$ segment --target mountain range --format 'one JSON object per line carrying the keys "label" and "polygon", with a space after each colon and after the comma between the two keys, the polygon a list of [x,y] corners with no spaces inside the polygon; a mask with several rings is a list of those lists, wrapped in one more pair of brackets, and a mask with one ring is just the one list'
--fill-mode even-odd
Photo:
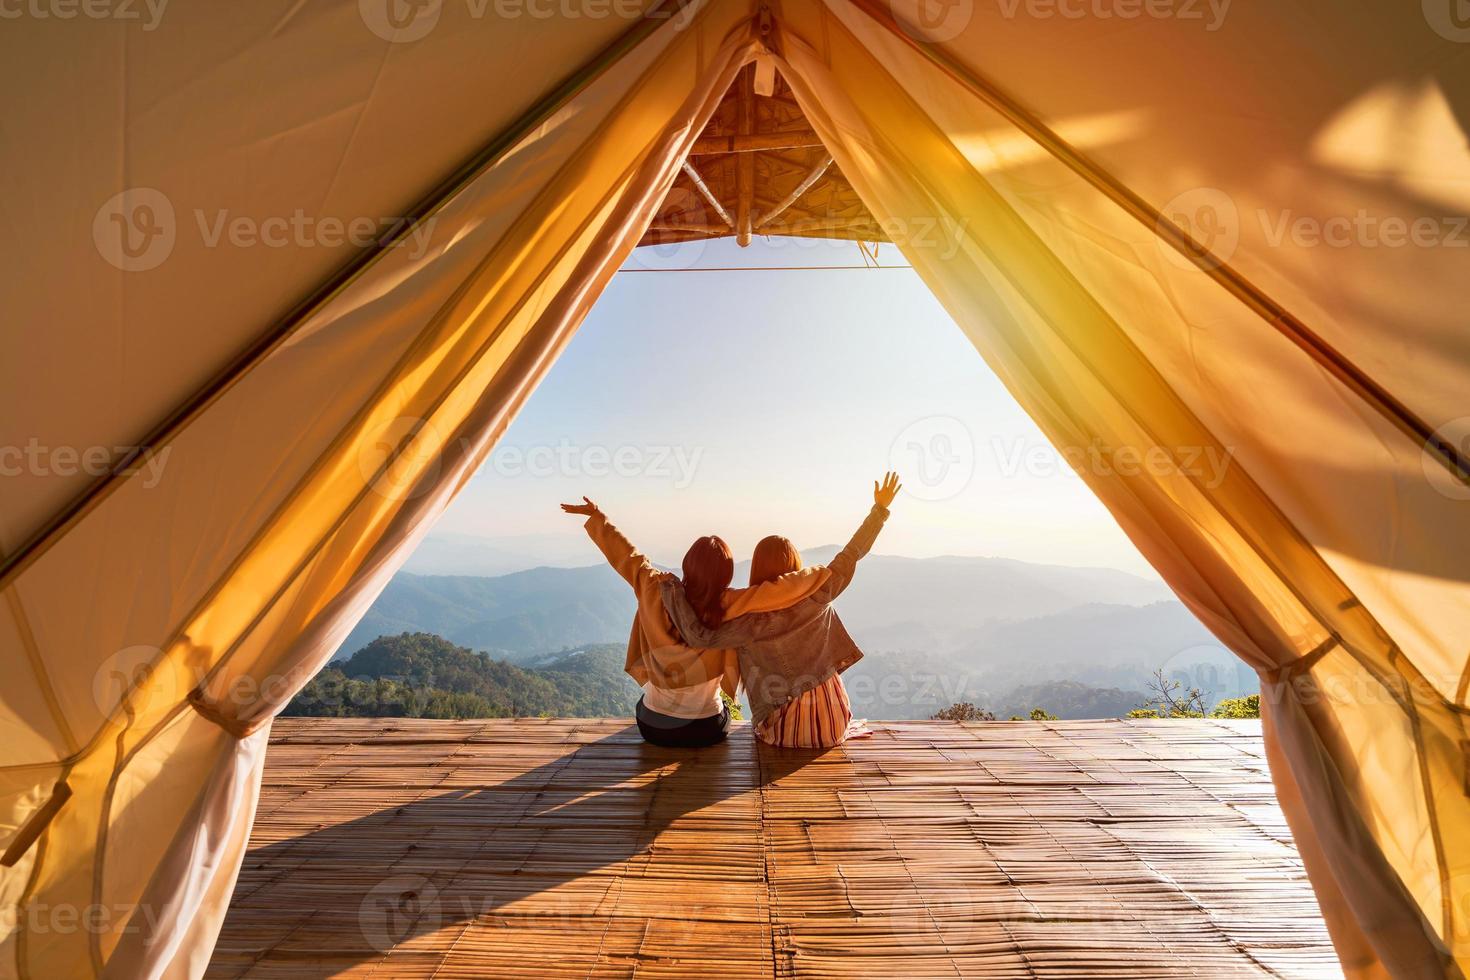
{"label": "mountain range", "polygon": [[[837,602],[838,613],[867,656],[847,673],[855,712],[874,718],[920,718],[959,700],[982,704],[1004,717],[1042,691],[1054,701],[1047,709],[1064,717],[1110,716],[1143,702],[1156,669],[1187,687],[1200,687],[1211,701],[1255,692],[1255,677],[1214,639],[1161,582],[1113,569],[1047,565],[989,557],[910,558],[876,555],[864,559],[851,586]],[[609,566],[598,565],[576,568],[537,568],[496,576],[424,575],[399,572],[342,647],[342,655],[357,651],[379,636],[425,632],[526,668],[545,668],[567,652],[594,644],[626,642],[634,611],[633,593]],[[830,560],[838,548],[829,546],[802,553],[808,563]],[[748,565],[736,568],[736,584],[748,577]]]}

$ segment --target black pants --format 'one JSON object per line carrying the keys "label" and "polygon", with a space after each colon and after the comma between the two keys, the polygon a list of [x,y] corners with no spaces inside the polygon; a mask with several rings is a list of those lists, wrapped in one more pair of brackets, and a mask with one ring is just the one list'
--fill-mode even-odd
{"label": "black pants", "polygon": [[665,715],[647,708],[641,697],[635,708],[635,716],[640,733],[645,740],[651,744],[667,747],[684,748],[702,747],[716,744],[725,740],[730,720],[729,707],[723,707],[720,714],[696,719],[686,719]]}

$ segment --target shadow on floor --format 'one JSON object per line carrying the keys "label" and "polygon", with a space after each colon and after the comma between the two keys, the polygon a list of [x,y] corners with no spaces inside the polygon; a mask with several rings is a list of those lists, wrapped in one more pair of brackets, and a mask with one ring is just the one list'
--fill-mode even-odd
{"label": "shadow on floor", "polygon": [[[748,876],[759,825],[757,801],[718,807],[804,766],[821,752],[759,748],[746,727],[718,746],[694,750],[663,749],[643,743],[632,726],[496,784],[424,796],[406,805],[382,809],[248,852],[209,975],[237,977],[265,958],[316,959],[335,970],[420,948],[428,955],[452,941],[458,924],[481,920],[559,936],[602,927],[619,896],[608,893],[620,878],[669,877],[656,893],[671,902],[701,900],[682,871],[677,843],[652,846],[659,835],[683,817],[680,830],[728,834],[733,854],[747,848],[740,871]],[[320,807],[323,820],[345,807],[366,808],[381,804],[381,780],[365,779],[364,789],[354,796],[349,783],[362,768],[350,768],[331,786],[330,795],[308,792],[290,807]],[[485,762],[470,749],[450,760],[453,770],[422,768],[418,773],[461,780]]]}

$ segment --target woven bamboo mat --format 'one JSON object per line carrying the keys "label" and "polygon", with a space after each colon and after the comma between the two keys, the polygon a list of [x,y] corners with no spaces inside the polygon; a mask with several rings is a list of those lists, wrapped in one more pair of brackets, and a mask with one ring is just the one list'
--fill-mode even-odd
{"label": "woven bamboo mat", "polygon": [[1333,977],[1341,974],[1270,785],[1257,722],[882,723],[873,737],[820,753],[760,747],[742,725],[723,746],[688,753],[646,746],[626,720],[532,719],[469,722],[283,719],[275,724],[252,841],[210,969],[209,976],[544,977]]}

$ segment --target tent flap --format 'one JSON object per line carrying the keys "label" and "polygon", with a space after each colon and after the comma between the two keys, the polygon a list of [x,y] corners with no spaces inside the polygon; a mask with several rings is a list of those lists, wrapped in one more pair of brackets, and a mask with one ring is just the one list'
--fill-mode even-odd
{"label": "tent flap", "polygon": [[[990,365],[1189,608],[1260,675],[1272,776],[1350,976],[1463,976],[1470,946],[1470,796],[1466,790],[1470,492],[1444,467],[1461,454],[1470,354],[1460,295],[1470,92],[1450,38],[1409,6],[1346,10],[1331,0],[1238,6],[1213,27],[1182,16],[1120,20],[1032,16],[1023,4],[949,5],[962,19],[902,19],[907,6],[822,0],[706,0],[674,5],[641,26],[626,18],[476,18],[473,5],[428,5],[403,23],[370,16],[373,4],[307,5],[271,0],[214,21],[190,10],[148,32],[117,22],[23,20],[6,29],[4,141],[13,184],[6,233],[11,323],[0,364],[0,446],[33,462],[1,483],[0,552],[13,555],[135,439],[195,397],[241,350],[262,350],[2,584],[0,654],[16,695],[2,703],[0,954],[22,976],[196,976],[205,968],[248,838],[271,719],[320,667],[487,454],[656,216],[669,240],[724,232],[669,205],[682,165],[742,64],[774,65],[816,136],[780,201],[839,167],[840,225],[893,240]],[[112,910],[86,941],[27,927],[26,909],[66,905]],[[1200,243],[1230,269],[1179,254]],[[319,297],[304,319],[286,316],[301,296]]]}

